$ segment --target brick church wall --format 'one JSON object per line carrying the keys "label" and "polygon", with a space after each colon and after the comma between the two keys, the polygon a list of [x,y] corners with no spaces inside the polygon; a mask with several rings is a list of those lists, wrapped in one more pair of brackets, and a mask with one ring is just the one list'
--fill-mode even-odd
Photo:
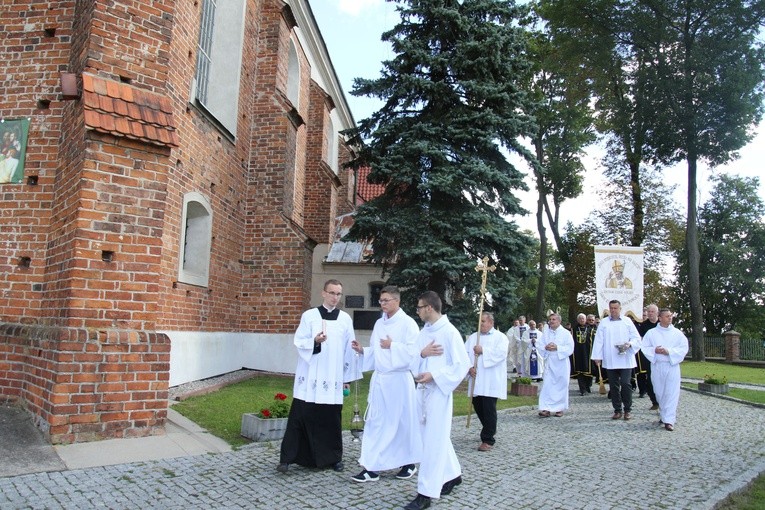
{"label": "brick church wall", "polygon": [[[195,69],[202,1],[119,0],[113,3],[94,0],[82,2],[22,2],[1,11],[0,72],[4,93],[0,98],[0,117],[31,119],[23,184],[0,184],[0,313],[0,397],[21,402],[53,444],[162,433],[166,416],[171,341],[158,330],[291,333],[310,301],[312,247],[331,238],[333,217],[350,209],[346,179],[336,176],[327,164],[327,125],[332,103],[312,79],[309,60],[294,34],[295,18],[281,0],[247,0],[237,131],[233,138],[220,131],[203,112],[190,103],[189,92]],[[61,96],[59,72],[75,73],[82,94],[84,74],[106,81],[110,90],[139,91],[153,102],[172,105],[173,143],[125,136],[99,125],[84,97],[65,101]],[[184,195],[193,191],[205,197],[214,213],[208,285],[203,288],[178,281]],[[294,106],[286,96],[290,40],[297,44],[300,69],[300,103]]]}

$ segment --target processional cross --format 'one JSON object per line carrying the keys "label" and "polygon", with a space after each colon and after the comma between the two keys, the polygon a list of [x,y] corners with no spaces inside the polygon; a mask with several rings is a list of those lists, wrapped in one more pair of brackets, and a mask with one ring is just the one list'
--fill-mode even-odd
{"label": "processional cross", "polygon": [[[489,257],[485,257],[480,260],[475,268],[476,271],[482,273],[482,280],[480,290],[480,294],[478,320],[478,327],[476,331],[476,345],[480,345],[481,325],[481,320],[483,312],[483,307],[485,299],[487,276],[489,271],[493,272],[497,269],[495,265],[488,266]],[[478,374],[477,370],[478,362],[478,356],[474,356],[474,363],[475,375],[469,390],[469,407],[466,427],[469,428],[470,424],[473,406],[473,397],[476,379]]]}

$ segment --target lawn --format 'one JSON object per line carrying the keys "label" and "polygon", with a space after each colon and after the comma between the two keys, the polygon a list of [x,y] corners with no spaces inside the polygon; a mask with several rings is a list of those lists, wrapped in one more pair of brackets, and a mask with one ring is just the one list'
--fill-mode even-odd
{"label": "lawn", "polygon": [[682,377],[686,378],[703,379],[705,375],[712,375],[725,376],[729,382],[732,382],[765,385],[765,368],[758,368],[748,367],[711,362],[701,362],[685,361],[680,364],[681,368]]}
{"label": "lawn", "polygon": [[[240,435],[242,413],[256,413],[261,409],[268,407],[274,398],[275,394],[280,392],[288,395],[291,401],[293,382],[293,376],[268,375],[262,374],[253,378],[227,386],[213,393],[190,398],[174,404],[172,408],[213,434],[225,440],[235,448],[251,442]],[[466,387],[464,383],[454,394],[454,416],[467,416],[469,401],[466,392]],[[498,400],[497,409],[511,408],[537,404],[537,398],[508,396],[508,400]],[[351,395],[345,398],[343,409],[343,419],[344,429],[348,429],[353,415],[356,387],[355,382],[351,387]],[[365,378],[358,382],[358,403],[362,417],[366,404],[370,374],[365,374]]]}

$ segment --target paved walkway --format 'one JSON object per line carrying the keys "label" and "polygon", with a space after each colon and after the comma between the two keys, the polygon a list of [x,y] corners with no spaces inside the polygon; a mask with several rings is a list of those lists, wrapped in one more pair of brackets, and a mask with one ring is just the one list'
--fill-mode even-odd
{"label": "paved walkway", "polygon": [[[579,396],[574,383],[571,387],[571,408],[564,417],[542,419],[530,408],[500,412],[496,449],[487,453],[477,452],[479,423],[476,419],[467,431],[464,416],[453,420],[452,438],[463,469],[464,483],[443,499],[433,501],[432,509],[496,509],[519,508],[548,509],[713,509],[714,505],[765,471],[765,409],[683,390],[675,432],[668,432],[658,426],[656,413],[647,410],[650,400],[635,399],[632,422],[611,421],[611,406],[605,397],[596,394]],[[253,444],[236,451],[93,468],[49,472],[0,478],[0,509],[71,509],[94,508],[137,509],[240,508],[313,509],[381,509],[402,507],[416,494],[416,478],[400,481],[387,471],[379,482],[356,484],[348,478],[356,472],[360,446],[345,432],[346,473],[292,467],[287,474],[277,474],[278,442]]]}

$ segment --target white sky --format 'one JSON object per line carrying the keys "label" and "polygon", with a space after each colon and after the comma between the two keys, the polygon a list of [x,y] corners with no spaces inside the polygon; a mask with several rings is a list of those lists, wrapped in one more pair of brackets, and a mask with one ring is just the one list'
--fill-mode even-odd
{"label": "white sky", "polygon": [[[354,117],[358,121],[369,116],[381,104],[375,99],[353,97],[350,93],[354,78],[378,78],[382,61],[392,58],[393,54],[388,45],[379,41],[382,32],[391,28],[397,23],[398,17],[393,4],[382,0],[309,0]],[[740,151],[741,157],[732,163],[713,170],[703,164],[699,164],[698,175],[699,205],[706,201],[713,184],[707,181],[714,172],[736,173],[743,176],[763,176],[765,167],[765,124],[757,128],[758,134],[754,140]],[[592,150],[586,161],[585,193],[576,199],[564,202],[561,211],[562,224],[570,221],[579,225],[597,202],[595,191],[603,182],[598,157]],[[674,198],[683,214],[685,210],[687,187],[687,167],[682,163],[665,171],[666,183],[679,185]],[[533,192],[523,194],[522,203],[530,214],[523,218],[514,218],[521,227],[536,232],[535,216],[536,198]],[[761,177],[760,195],[765,201],[765,180]],[[534,183],[529,178],[527,183],[531,189]]]}

